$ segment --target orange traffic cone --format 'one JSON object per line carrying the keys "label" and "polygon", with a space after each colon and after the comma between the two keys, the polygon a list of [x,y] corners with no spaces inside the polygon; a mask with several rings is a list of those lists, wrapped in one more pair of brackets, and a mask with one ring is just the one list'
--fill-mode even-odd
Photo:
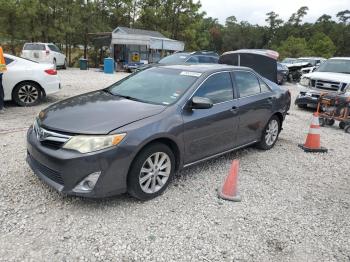
{"label": "orange traffic cone", "polygon": [[218,190],[218,196],[223,199],[238,202],[242,201],[241,200],[241,198],[238,193],[237,189],[238,181],[239,161],[240,160],[234,160],[232,163],[229,175],[227,177],[224,184],[221,189]]}
{"label": "orange traffic cone", "polygon": [[328,149],[321,147],[320,140],[320,132],[319,115],[316,111],[313,115],[312,121],[310,127],[309,132],[307,136],[305,144],[299,144],[298,146],[304,150],[306,152],[326,152],[329,150]]}

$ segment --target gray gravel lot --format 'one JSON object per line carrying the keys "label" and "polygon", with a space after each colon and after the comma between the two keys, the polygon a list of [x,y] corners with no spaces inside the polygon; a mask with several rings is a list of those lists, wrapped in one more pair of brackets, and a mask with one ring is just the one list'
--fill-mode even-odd
{"label": "gray gravel lot", "polygon": [[[108,75],[92,71],[67,70],[59,72],[64,88],[62,92],[48,98],[44,104],[30,108],[19,108],[8,102],[6,114],[0,116],[0,261],[350,261],[350,175],[349,171],[350,137],[335,126],[322,128],[322,144],[330,150],[328,154],[306,154],[296,146],[304,141],[310,122],[312,111],[302,111],[293,106],[275,148],[265,152],[250,147],[198,165],[180,172],[163,196],[148,202],[139,202],[126,195],[100,200],[91,200],[60,195],[38,180],[26,164],[25,128],[29,126],[41,109],[52,103],[74,95],[105,87],[126,74]],[[228,172],[231,162],[235,157],[241,161],[239,187],[243,199],[241,203],[226,202],[217,198],[215,189],[221,185]],[[286,85],[292,92],[294,97],[297,93],[297,86]]]}

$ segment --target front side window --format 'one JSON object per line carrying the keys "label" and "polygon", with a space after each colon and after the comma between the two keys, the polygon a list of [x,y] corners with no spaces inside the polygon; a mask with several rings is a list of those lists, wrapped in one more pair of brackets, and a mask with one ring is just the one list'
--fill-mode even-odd
{"label": "front side window", "polygon": [[49,49],[52,51],[56,52],[60,52],[59,48],[57,46],[53,45],[48,45]]}
{"label": "front side window", "polygon": [[235,77],[236,86],[237,86],[240,96],[240,97],[244,97],[253,95],[260,94],[260,87],[259,82],[256,76],[253,74],[249,72],[243,71],[238,71],[234,73]]}
{"label": "front side window", "polygon": [[189,58],[186,62],[189,63],[199,63],[199,61],[198,56],[193,56]]}
{"label": "front side window", "polygon": [[110,93],[114,95],[128,98],[128,99],[140,101],[146,103],[169,105],[175,103],[197,80],[201,75],[201,73],[195,72],[185,71],[177,69],[163,68],[162,67],[156,68],[156,67],[140,71],[137,73],[116,83],[107,89]]}
{"label": "front side window", "polygon": [[225,73],[218,73],[211,76],[206,80],[205,81],[197,91],[194,96],[203,97],[204,97],[208,98],[212,100],[214,104],[229,101],[233,99],[233,91],[231,78],[229,73],[227,72],[223,72]]}

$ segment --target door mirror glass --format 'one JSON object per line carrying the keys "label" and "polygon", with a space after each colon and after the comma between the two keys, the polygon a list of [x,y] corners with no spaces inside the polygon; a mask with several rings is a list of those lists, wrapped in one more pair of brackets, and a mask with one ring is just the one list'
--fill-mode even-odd
{"label": "door mirror glass", "polygon": [[213,102],[212,100],[208,98],[195,96],[195,97],[192,98],[191,108],[194,109],[208,109],[212,107],[213,107]]}

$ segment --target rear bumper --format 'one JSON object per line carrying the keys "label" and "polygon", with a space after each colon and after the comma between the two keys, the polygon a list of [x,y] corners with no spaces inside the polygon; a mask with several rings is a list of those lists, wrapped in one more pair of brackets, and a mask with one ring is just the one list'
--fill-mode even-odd
{"label": "rear bumper", "polygon": [[60,79],[58,76],[47,76],[45,80],[43,81],[42,81],[41,85],[44,90],[46,95],[50,95],[56,93],[62,89],[62,87]]}

